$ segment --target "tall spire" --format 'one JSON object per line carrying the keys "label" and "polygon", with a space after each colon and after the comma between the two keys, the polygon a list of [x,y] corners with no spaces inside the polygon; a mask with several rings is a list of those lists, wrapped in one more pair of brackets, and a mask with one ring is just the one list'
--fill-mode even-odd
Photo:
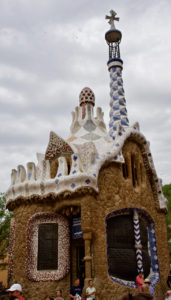
{"label": "tall spire", "polygon": [[114,21],[119,21],[119,17],[116,17],[117,13],[112,10],[110,12],[110,16],[106,15],[106,19],[109,19],[109,23],[111,26],[110,30],[106,32],[105,37],[107,43],[109,47],[109,60],[107,64],[108,65],[108,69],[110,73],[110,110],[109,135],[114,139],[115,139],[119,129],[120,125],[124,127],[129,126],[129,121],[127,115],[126,102],[124,93],[122,76],[123,62],[120,57],[120,50],[119,45],[121,41],[122,35],[120,31],[115,28]]}

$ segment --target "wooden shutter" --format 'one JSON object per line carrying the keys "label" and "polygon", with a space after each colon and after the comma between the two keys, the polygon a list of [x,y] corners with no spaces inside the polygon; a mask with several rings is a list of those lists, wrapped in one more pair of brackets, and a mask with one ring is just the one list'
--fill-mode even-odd
{"label": "wooden shutter", "polygon": [[124,215],[120,216],[115,216],[107,220],[107,235],[108,253],[108,257],[109,275],[125,280],[134,281],[137,274],[136,254],[134,245],[135,245],[134,233],[133,220],[133,215]]}
{"label": "wooden shutter", "polygon": [[38,258],[37,269],[40,270],[56,270],[58,267],[58,224],[54,223],[44,223],[46,224],[41,224],[39,225],[38,234]]}

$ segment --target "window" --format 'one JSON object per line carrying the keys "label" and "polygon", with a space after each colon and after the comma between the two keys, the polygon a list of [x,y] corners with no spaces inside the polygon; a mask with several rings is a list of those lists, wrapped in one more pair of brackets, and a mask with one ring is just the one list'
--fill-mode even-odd
{"label": "window", "polygon": [[137,170],[136,166],[135,159],[134,155],[131,155],[131,160],[132,174],[132,183],[135,188],[137,185]]}
{"label": "window", "polygon": [[[131,178],[132,180],[132,186],[136,188],[142,181],[142,164],[139,163],[139,159],[137,158],[135,154],[131,154],[129,158],[125,158],[125,162],[126,163],[122,164],[122,171],[124,179]],[[129,168],[130,165],[130,170]]]}
{"label": "window", "polygon": [[70,267],[70,227],[68,219],[61,215],[53,213],[45,213],[41,212],[35,214],[29,219],[27,227],[27,256],[26,267],[27,273],[29,280],[34,281],[39,281],[60,280],[66,276],[69,271]]}
{"label": "window", "polygon": [[122,164],[122,168],[123,176],[126,180],[128,177],[128,166],[126,160],[124,164]]}
{"label": "window", "polygon": [[109,274],[112,276],[124,279],[125,280],[129,280],[134,281],[137,273],[136,258],[136,253],[134,245],[135,244],[134,237],[134,230],[132,217],[129,215],[124,215],[122,216],[118,216],[107,219],[107,234],[108,254]]}
{"label": "window", "polygon": [[135,279],[139,271],[144,271],[144,277],[150,276],[151,280],[155,283],[157,282],[159,277],[158,268],[158,262],[155,241],[155,235],[154,224],[150,216],[144,211],[140,209],[132,208],[127,208],[121,210],[115,211],[109,214],[106,219],[107,246],[108,262],[108,271],[111,279],[119,283],[128,285],[129,286],[135,287]]}
{"label": "window", "polygon": [[40,270],[56,270],[58,267],[58,224],[50,223],[44,224],[39,224],[38,237],[38,260],[37,269]]}

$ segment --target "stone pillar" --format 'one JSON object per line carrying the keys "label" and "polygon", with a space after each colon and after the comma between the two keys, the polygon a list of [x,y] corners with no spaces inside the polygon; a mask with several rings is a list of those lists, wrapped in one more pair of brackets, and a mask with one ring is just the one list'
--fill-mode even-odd
{"label": "stone pillar", "polygon": [[92,275],[92,263],[91,248],[92,232],[85,232],[84,234],[83,232],[83,236],[85,247],[85,255],[84,259],[85,263],[85,281],[89,281],[87,280],[91,279]]}
{"label": "stone pillar", "polygon": [[110,115],[109,130],[109,135],[115,140],[118,129],[118,125],[120,125],[124,127],[128,127],[129,125],[129,121],[127,115],[126,103],[124,91],[123,86],[122,73],[123,63],[121,59],[117,58],[113,59],[108,61],[108,67],[110,74],[110,112],[109,117]]}
{"label": "stone pillar", "polygon": [[135,243],[136,253],[137,267],[137,271],[139,272],[143,272],[143,268],[142,255],[142,249],[140,233],[139,220],[138,214],[136,209],[135,208],[133,217],[134,227],[134,231]]}

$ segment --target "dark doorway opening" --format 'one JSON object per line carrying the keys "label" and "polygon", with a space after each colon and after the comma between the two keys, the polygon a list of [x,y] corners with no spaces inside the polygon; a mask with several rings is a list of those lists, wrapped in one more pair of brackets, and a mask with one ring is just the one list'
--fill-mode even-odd
{"label": "dark doorway opening", "polygon": [[85,271],[84,254],[84,246],[80,245],[82,246],[78,246],[76,249],[77,262],[76,266],[77,272],[77,278],[81,279],[80,280],[81,286],[83,286],[84,285]]}
{"label": "dark doorway opening", "polygon": [[82,287],[84,286],[85,272],[85,265],[84,258],[85,254],[84,249],[84,241],[81,237],[80,239],[72,240],[72,284],[74,284],[74,281],[78,278],[80,279],[80,283]]}

